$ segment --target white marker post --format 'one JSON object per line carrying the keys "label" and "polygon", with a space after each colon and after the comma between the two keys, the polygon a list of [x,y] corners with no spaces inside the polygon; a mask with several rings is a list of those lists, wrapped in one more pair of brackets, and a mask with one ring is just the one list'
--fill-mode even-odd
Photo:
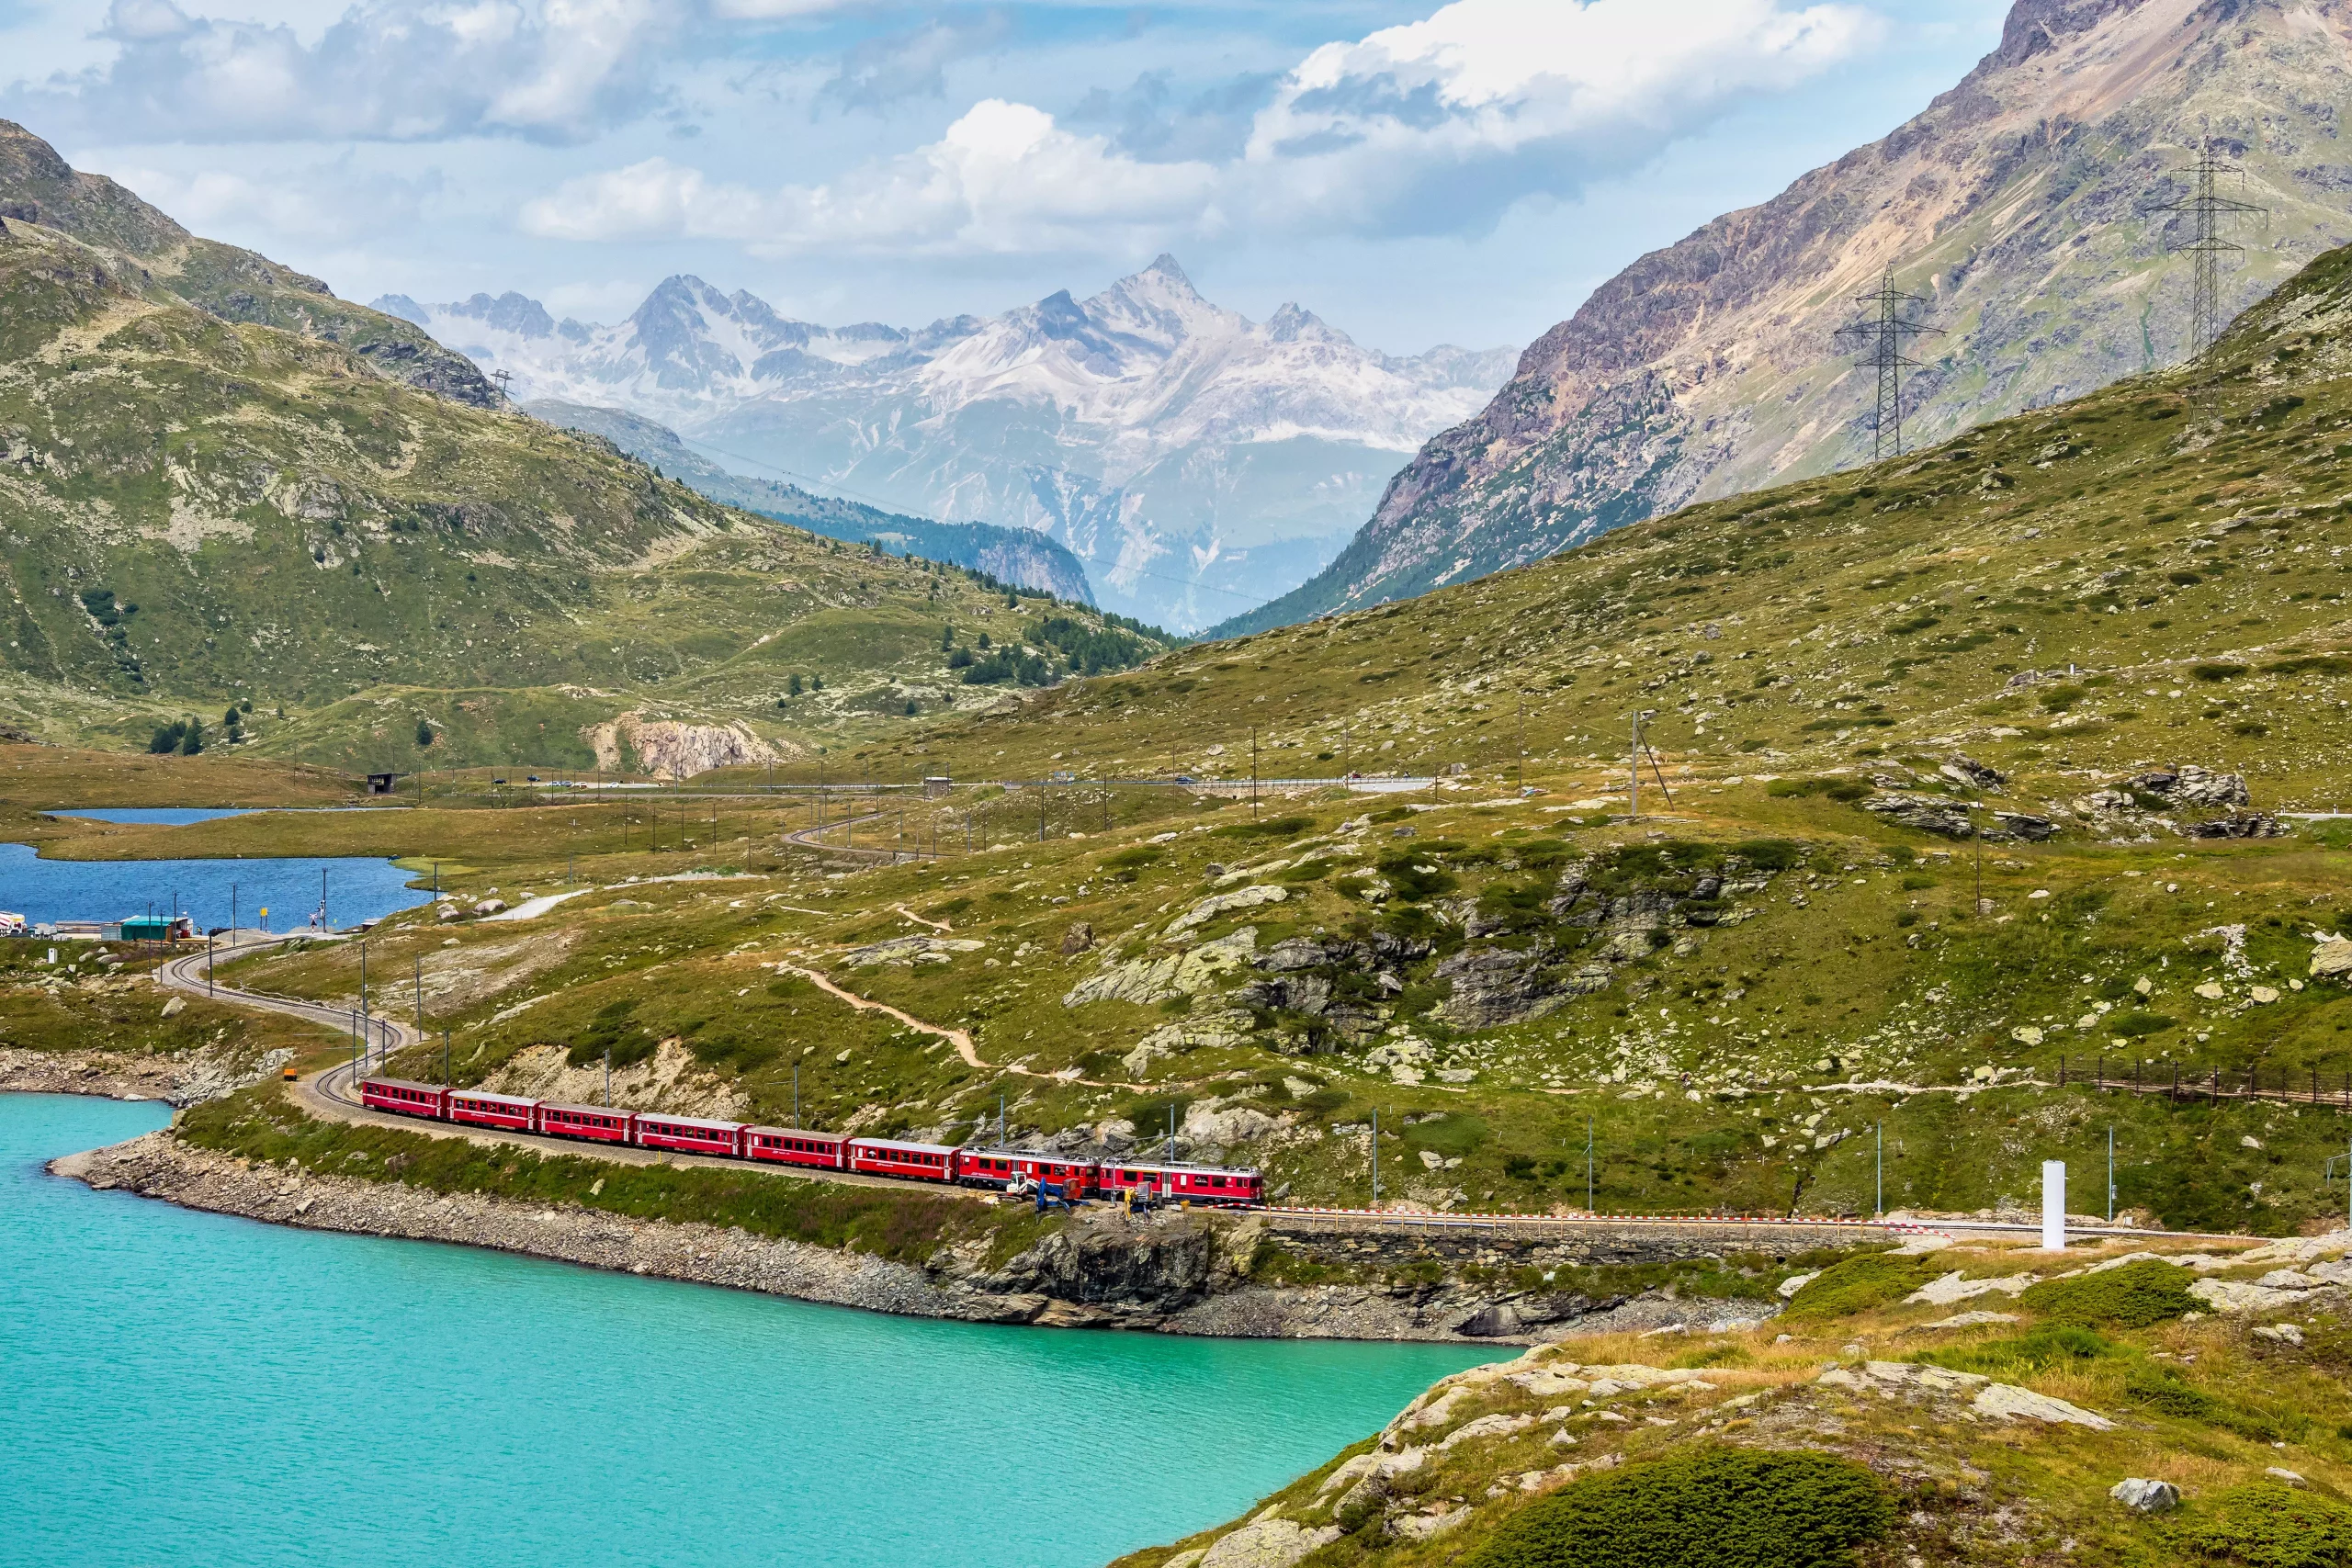
{"label": "white marker post", "polygon": [[2065,1224],[2065,1167],[2064,1161],[2044,1161],[2042,1168],[2041,1248],[2048,1251],[2063,1251],[2066,1245]]}

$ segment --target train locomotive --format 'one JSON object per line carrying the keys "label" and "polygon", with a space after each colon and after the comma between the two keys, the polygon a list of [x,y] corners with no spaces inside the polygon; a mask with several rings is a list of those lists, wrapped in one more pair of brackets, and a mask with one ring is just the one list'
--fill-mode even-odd
{"label": "train locomotive", "polygon": [[690,1116],[544,1101],[474,1089],[456,1089],[386,1077],[368,1077],[359,1082],[362,1103],[370,1109],[435,1121],[594,1142],[1000,1190],[1053,1185],[1073,1197],[1117,1199],[1126,1192],[1161,1201],[1227,1207],[1251,1207],[1263,1203],[1263,1175],[1254,1168],[1202,1166],[1151,1160],[1097,1161],[1018,1149],[933,1144],[748,1124]]}

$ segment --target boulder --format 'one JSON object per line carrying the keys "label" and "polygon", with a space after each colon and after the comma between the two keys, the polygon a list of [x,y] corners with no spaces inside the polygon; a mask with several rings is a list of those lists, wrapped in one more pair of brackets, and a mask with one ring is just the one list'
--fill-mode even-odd
{"label": "boulder", "polygon": [[1286,888],[1271,886],[1254,886],[1216,895],[1202,900],[1169,925],[1167,936],[1177,936],[1232,912],[1285,901],[1290,897]]}
{"label": "boulder", "polygon": [[1198,1568],[1289,1568],[1311,1552],[1339,1539],[1343,1532],[1338,1525],[1309,1528],[1283,1518],[1261,1517],[1215,1542],[1198,1561]]}
{"label": "boulder", "polygon": [[2151,771],[2122,781],[2122,789],[2154,796],[2174,805],[2222,807],[2246,806],[2250,799],[2243,774],[2211,773],[2193,764],[2172,770]]}
{"label": "boulder", "polygon": [[166,1001],[161,1011],[161,1016],[165,1019],[170,1019],[177,1016],[186,1010],[186,1000],[183,997],[175,996]]}
{"label": "boulder", "polygon": [[[1465,948],[1439,964],[1434,977],[1452,981],[1452,992],[1433,1014],[1451,1026],[1470,1029],[1487,1029],[1539,1018],[1566,1005],[1574,997],[1606,988],[1606,970],[1597,984],[1580,970],[1569,971],[1549,965],[1550,951],[1541,948],[1521,951],[1491,947]],[[1646,933],[1639,933],[1642,953],[1650,951]]]}
{"label": "boulder", "polygon": [[1094,936],[1090,922],[1075,922],[1065,933],[1060,943],[1060,951],[1066,957],[1089,951],[1094,944]]}
{"label": "boulder", "polygon": [[1991,766],[1959,753],[1954,753],[1939,765],[1938,772],[1943,777],[1964,787],[1988,791],[2000,791],[2007,783],[2006,775]]}
{"label": "boulder", "polygon": [[2352,941],[2331,934],[2317,944],[2311,959],[2308,974],[2313,978],[2344,979],[2352,976]]}
{"label": "boulder", "polygon": [[471,913],[478,917],[495,914],[504,910],[507,907],[505,900],[495,897],[488,897],[478,901],[471,907]]}
{"label": "boulder", "polygon": [[2177,1486],[2165,1481],[2128,1477],[2111,1488],[2109,1495],[2133,1513],[2145,1515],[2169,1511],[2178,1506],[2181,1496]]}
{"label": "boulder", "polygon": [[1986,833],[1987,840],[2010,839],[2034,842],[2044,841],[2055,836],[2058,828],[2052,819],[2040,816],[2022,813],[1995,812],[1996,829]]}
{"label": "boulder", "polygon": [[2267,813],[2239,812],[2226,817],[2193,823],[2187,829],[2190,837],[2202,840],[2256,839],[2284,836],[2287,829],[2278,818]]}
{"label": "boulder", "polygon": [[922,964],[949,963],[955,953],[979,950],[986,944],[977,940],[943,938],[927,935],[911,935],[892,938],[856,948],[843,954],[843,962],[853,967],[865,968],[885,965],[912,967]]}
{"label": "boulder", "polygon": [[462,918],[460,909],[455,904],[443,904],[436,908],[435,915],[436,920],[444,923],[457,921]]}
{"label": "boulder", "polygon": [[1971,1406],[1978,1415],[2006,1419],[2031,1419],[2049,1424],[2073,1424],[2101,1431],[2111,1429],[2115,1424],[2108,1418],[2053,1397],[2013,1385],[1993,1383],[1979,1391]]}
{"label": "boulder", "polygon": [[1901,792],[1879,792],[1862,800],[1861,808],[1896,825],[1962,840],[1973,837],[1974,830],[1966,811],[1953,803]]}

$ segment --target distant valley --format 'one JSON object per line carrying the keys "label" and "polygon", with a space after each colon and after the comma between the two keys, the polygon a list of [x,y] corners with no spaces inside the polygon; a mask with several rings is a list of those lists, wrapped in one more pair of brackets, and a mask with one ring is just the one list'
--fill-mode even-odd
{"label": "distant valley", "polygon": [[957,316],[911,330],[869,322],[833,328],[786,319],[749,292],[724,293],[691,276],[666,279],[627,321],[610,326],[556,320],[538,302],[514,293],[433,305],[388,295],[375,308],[419,325],[487,370],[508,370],[514,397],[623,410],[673,428],[708,461],[753,478],[786,479],[917,516],[1037,529],[1080,560],[1102,607],[1177,630],[1193,630],[1246,610],[1317,572],[1372,513],[1389,479],[1428,436],[1475,413],[1512,371],[1513,351],[1442,348],[1400,358],[1365,348],[1295,304],[1260,323],[1205,300],[1170,256],[1081,301],[1064,292],[997,317]]}

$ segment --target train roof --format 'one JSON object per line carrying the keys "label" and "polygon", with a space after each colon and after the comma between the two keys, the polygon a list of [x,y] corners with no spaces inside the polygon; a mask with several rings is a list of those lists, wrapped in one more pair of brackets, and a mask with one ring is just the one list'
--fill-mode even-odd
{"label": "train roof", "polygon": [[649,1111],[635,1112],[640,1122],[658,1122],[697,1130],[732,1134],[742,1129],[744,1124],[712,1119]]}
{"label": "train roof", "polygon": [[1007,1147],[985,1147],[967,1145],[963,1151],[967,1156],[982,1158],[1031,1160],[1048,1164],[1090,1167],[1102,1163],[1090,1157]]}
{"label": "train roof", "polygon": [[862,1147],[903,1152],[953,1154],[957,1152],[957,1146],[934,1144],[865,1137],[854,1137],[850,1141]]}
{"label": "train roof", "polygon": [[490,1102],[520,1107],[537,1107],[540,1102],[533,1099],[484,1090],[466,1089],[452,1091],[454,1097],[474,1101]]}
{"label": "train roof", "polygon": [[362,1089],[370,1087],[404,1089],[435,1093],[440,1092],[442,1086],[431,1085],[414,1081],[381,1077],[372,1077],[361,1080]]}
{"label": "train roof", "polygon": [[752,1134],[818,1140],[842,1143],[852,1140],[852,1134],[764,1125],[752,1125],[747,1129]]}

